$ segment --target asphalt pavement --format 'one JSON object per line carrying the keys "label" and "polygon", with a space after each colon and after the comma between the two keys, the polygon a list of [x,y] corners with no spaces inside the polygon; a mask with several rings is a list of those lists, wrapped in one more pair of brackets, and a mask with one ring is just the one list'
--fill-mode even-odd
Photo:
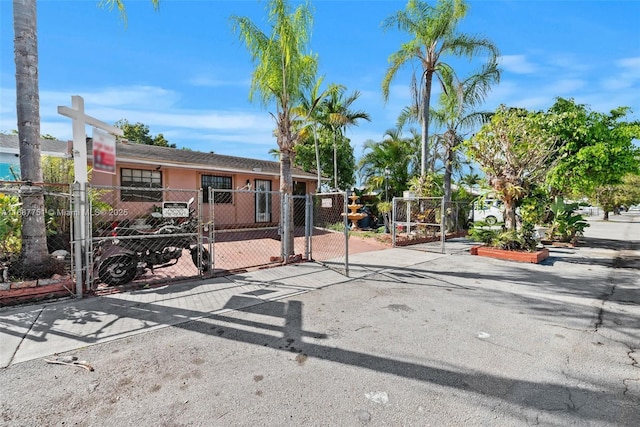
{"label": "asphalt pavement", "polygon": [[[316,263],[304,263],[207,280],[95,297],[0,309],[0,381],[3,391],[0,401],[7,425],[20,425],[40,409],[51,424],[110,425],[341,425],[640,425],[640,213],[627,213],[605,222],[593,217],[578,247],[550,247],[551,256],[540,265],[516,263],[469,255],[470,242],[460,238],[448,242],[445,255],[424,246],[396,248],[351,255],[350,278]],[[99,423],[94,409],[56,415],[32,402],[28,415],[9,396],[21,393],[20,377],[39,362],[57,355],[80,354],[91,359],[96,370],[85,375],[100,375],[111,354],[133,352],[147,364],[169,346],[195,352],[210,349],[192,360],[199,368],[192,387],[171,388],[170,377],[148,376],[140,384],[141,390],[156,387],[167,394],[148,393],[132,402],[111,401],[112,412]],[[179,410],[161,406],[149,412],[150,403],[174,399],[185,403]],[[216,405],[199,405],[203,395],[215,395]],[[71,382],[83,380],[76,373]]]}

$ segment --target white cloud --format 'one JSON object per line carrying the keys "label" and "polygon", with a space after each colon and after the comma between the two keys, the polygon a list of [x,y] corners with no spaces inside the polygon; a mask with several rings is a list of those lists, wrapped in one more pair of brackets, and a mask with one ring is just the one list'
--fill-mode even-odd
{"label": "white cloud", "polygon": [[525,55],[504,55],[499,58],[499,64],[502,69],[508,72],[519,74],[530,74],[534,73],[538,71],[538,67],[534,64],[530,62]]}
{"label": "white cloud", "polygon": [[550,82],[550,84],[542,89],[546,92],[551,94],[554,93],[553,97],[558,96],[574,96],[577,90],[583,89],[587,86],[587,82],[581,79],[576,79],[567,78]]}
{"label": "white cloud", "polygon": [[[616,68],[610,70],[610,74],[605,78],[601,82],[604,89],[610,91],[622,91],[626,89],[630,89],[637,85],[640,81],[640,57],[632,57],[618,60],[615,63]],[[635,90],[637,95],[639,90],[637,87]]]}
{"label": "white cloud", "polygon": [[191,78],[188,82],[190,85],[202,87],[211,87],[234,86],[244,86],[249,87],[251,83],[251,79],[237,80],[231,80],[221,79],[214,77],[201,75],[203,76],[195,76]]}

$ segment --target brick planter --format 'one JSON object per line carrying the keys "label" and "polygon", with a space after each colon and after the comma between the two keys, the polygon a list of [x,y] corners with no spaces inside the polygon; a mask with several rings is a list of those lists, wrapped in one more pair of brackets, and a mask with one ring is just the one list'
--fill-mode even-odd
{"label": "brick planter", "polygon": [[549,257],[549,249],[544,248],[535,252],[515,251],[505,250],[483,246],[473,246],[470,250],[471,255],[475,255],[488,257],[519,262],[530,263],[539,263]]}
{"label": "brick planter", "polygon": [[0,307],[8,306],[26,302],[35,302],[52,298],[74,295],[75,283],[69,276],[64,276],[57,279],[43,279],[30,281],[7,283],[3,283],[0,289]]}

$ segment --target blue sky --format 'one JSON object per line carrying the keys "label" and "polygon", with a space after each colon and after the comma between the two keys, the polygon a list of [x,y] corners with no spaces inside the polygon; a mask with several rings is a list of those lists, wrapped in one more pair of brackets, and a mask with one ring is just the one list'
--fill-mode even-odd
{"label": "blue sky", "polygon": [[[216,1],[162,0],[159,12],[154,11],[149,0],[127,0],[128,26],[124,25],[117,12],[98,7],[99,0],[38,0],[38,19],[41,132],[65,140],[71,138],[71,120],[56,113],[59,105],[71,106],[71,95],[83,96],[87,113],[109,124],[121,119],[148,124],[152,136],[160,133],[179,147],[246,157],[272,159],[267,151],[276,147],[270,111],[248,101],[252,65],[246,49],[231,32],[230,15],[249,16],[267,32],[265,1]],[[536,109],[547,109],[557,96],[570,97],[603,113],[619,106],[629,106],[635,111],[631,118],[640,119],[640,1],[566,1],[470,0],[469,13],[459,30],[491,38],[501,51],[502,80],[487,98],[485,109],[492,110],[500,104]],[[367,111],[373,119],[347,131],[358,159],[362,154],[362,145],[367,139],[381,140],[385,130],[394,127],[399,111],[411,101],[409,86],[412,67],[405,68],[394,81],[388,102],[382,101],[381,84],[390,56],[408,36],[396,31],[382,31],[381,21],[406,5],[404,1],[338,1],[316,0],[311,48],[320,58],[319,71],[327,82],[335,82],[362,93],[354,108]],[[0,132],[7,132],[17,128],[15,116],[15,68],[13,58],[12,1],[0,0]],[[476,67],[466,62],[452,61],[463,74]]]}

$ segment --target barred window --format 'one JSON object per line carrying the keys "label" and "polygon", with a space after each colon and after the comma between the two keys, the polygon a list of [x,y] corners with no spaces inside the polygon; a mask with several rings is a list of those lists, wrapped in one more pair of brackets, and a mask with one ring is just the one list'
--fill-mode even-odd
{"label": "barred window", "polygon": [[[203,191],[203,203],[209,203],[209,188],[217,190],[232,190],[232,177],[227,176],[201,175],[201,183]],[[230,204],[233,200],[232,193],[229,191],[214,191],[214,203],[219,204]]]}
{"label": "barred window", "polygon": [[162,191],[153,190],[162,188],[162,173],[159,171],[121,168],[121,180],[120,182],[122,187],[134,187],[130,189],[121,188],[121,201],[163,202],[163,196]]}

